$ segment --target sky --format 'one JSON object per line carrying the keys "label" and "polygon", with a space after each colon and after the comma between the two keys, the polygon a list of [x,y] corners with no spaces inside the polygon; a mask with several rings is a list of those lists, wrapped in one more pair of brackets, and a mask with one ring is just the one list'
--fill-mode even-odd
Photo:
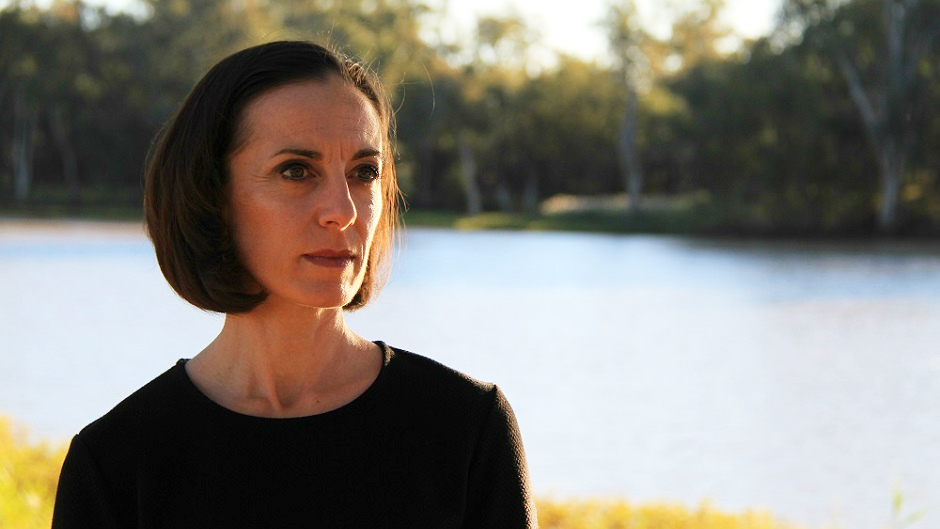
{"label": "sky", "polygon": [[[477,16],[517,13],[540,34],[541,57],[547,57],[558,51],[588,60],[604,60],[607,53],[605,35],[599,26],[610,0],[426,0],[431,6],[446,6],[449,15],[441,28],[442,36],[449,41],[460,42],[470,35]],[[725,22],[735,33],[744,38],[753,38],[766,34],[772,29],[776,12],[782,0],[725,0]],[[665,5],[684,6],[694,5],[697,0],[636,0],[639,16],[651,30],[663,37]],[[133,4],[135,0],[86,0],[88,4],[107,5],[117,10]],[[50,0],[35,0],[39,4],[45,4]],[[0,7],[7,2],[0,0]]]}
{"label": "sky", "polygon": [[[500,15],[514,12],[519,14],[530,26],[538,29],[546,51],[561,51],[587,60],[602,59],[608,51],[604,32],[598,26],[604,16],[609,0],[427,0],[431,5],[446,6],[451,15],[448,19],[453,21],[454,27],[445,28],[456,36],[469,34],[478,15]],[[727,25],[738,35],[744,38],[753,38],[764,35],[771,31],[776,13],[781,4],[781,0],[725,0],[724,20]],[[671,4],[679,8],[694,5],[697,0],[636,0],[639,15],[651,31],[661,36],[667,30],[664,5]]]}

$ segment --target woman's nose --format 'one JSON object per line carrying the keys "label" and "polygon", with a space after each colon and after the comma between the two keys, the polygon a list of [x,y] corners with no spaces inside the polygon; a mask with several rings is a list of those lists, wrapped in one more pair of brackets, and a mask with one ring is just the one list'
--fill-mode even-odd
{"label": "woman's nose", "polygon": [[344,174],[335,174],[325,179],[321,188],[321,193],[317,193],[317,198],[319,213],[319,224],[324,227],[335,228],[341,230],[345,230],[354,223],[357,217],[356,207],[350,192],[349,185]]}

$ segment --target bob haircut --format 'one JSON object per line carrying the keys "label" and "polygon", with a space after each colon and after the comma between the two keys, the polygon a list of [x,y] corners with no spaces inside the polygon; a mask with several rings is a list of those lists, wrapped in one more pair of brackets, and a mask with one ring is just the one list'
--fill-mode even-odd
{"label": "bob haircut", "polygon": [[161,269],[170,286],[185,300],[203,310],[225,313],[242,313],[250,311],[266,299],[268,293],[250,288],[256,283],[241,262],[226,216],[228,208],[228,188],[227,159],[246,137],[243,120],[244,108],[265,92],[289,84],[311,80],[325,81],[331,76],[337,76],[357,89],[371,101],[387,133],[382,155],[385,161],[381,178],[383,209],[371,247],[362,286],[344,309],[351,310],[364,306],[377,292],[387,276],[393,236],[396,232],[400,197],[394,164],[395,123],[386,94],[376,76],[366,68],[342,54],[310,42],[280,41],[260,45],[237,52],[216,64],[196,85],[171,119],[158,134],[146,160],[144,201],[146,226]]}

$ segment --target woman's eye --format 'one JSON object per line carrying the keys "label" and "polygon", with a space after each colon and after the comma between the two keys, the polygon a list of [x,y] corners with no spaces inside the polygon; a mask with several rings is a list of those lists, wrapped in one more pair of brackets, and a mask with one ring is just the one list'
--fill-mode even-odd
{"label": "woman's eye", "polygon": [[354,171],[356,178],[365,183],[372,183],[380,177],[380,172],[377,166],[369,164],[365,164],[357,167]]}
{"label": "woman's eye", "polygon": [[301,180],[307,177],[309,173],[306,167],[301,164],[290,164],[280,168],[279,173],[285,178],[289,180]]}

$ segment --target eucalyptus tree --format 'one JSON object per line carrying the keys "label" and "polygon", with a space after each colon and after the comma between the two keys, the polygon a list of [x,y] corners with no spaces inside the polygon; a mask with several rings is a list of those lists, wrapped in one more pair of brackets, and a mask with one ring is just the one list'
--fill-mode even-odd
{"label": "eucalyptus tree", "polygon": [[470,60],[457,64],[452,93],[452,138],[459,183],[466,199],[465,210],[471,214],[492,205],[503,211],[518,209],[534,210],[538,207],[540,174],[531,170],[525,136],[533,134],[522,126],[530,109],[518,97],[529,79],[527,71],[529,46],[536,36],[520,17],[510,14],[503,16],[485,16],[478,18],[474,34],[462,55]]}
{"label": "eucalyptus tree", "polygon": [[639,92],[642,83],[651,81],[647,78],[649,73],[649,59],[644,50],[653,38],[641,27],[634,0],[618,0],[608,5],[608,14],[605,22],[610,46],[614,60],[617,79],[625,99],[625,103],[618,135],[617,149],[625,188],[629,197],[628,211],[633,214],[639,211],[644,185],[644,176],[637,147]]}
{"label": "eucalyptus tree", "polygon": [[807,234],[840,233],[863,229],[868,221],[870,198],[876,187],[858,176],[864,173],[864,146],[863,133],[853,120],[853,105],[838,93],[838,72],[815,63],[808,64],[794,49],[778,50],[764,38],[750,47],[746,56],[704,62],[674,78],[668,85],[684,103],[684,108],[673,122],[678,147],[673,150],[687,160],[690,185],[710,191],[717,206],[725,229],[738,232]]}
{"label": "eucalyptus tree", "polygon": [[856,0],[848,2],[829,0],[787,0],[784,5],[783,31],[802,35],[804,45],[817,49],[837,67],[845,83],[848,93],[856,108],[871,152],[876,163],[880,184],[878,223],[881,230],[889,232],[896,228],[902,186],[908,173],[912,149],[916,148],[925,116],[923,110],[929,98],[928,88],[940,73],[936,60],[940,50],[940,0]]}
{"label": "eucalyptus tree", "polygon": [[585,195],[614,193],[622,189],[618,166],[616,139],[621,122],[619,113],[611,110],[619,107],[621,100],[620,86],[611,78],[610,72],[606,67],[571,57],[561,56],[556,66],[544,70],[527,81],[516,97],[518,136],[523,139],[527,170],[537,172],[543,197],[560,193]]}
{"label": "eucalyptus tree", "polygon": [[725,7],[725,0],[700,0],[689,7],[674,12],[670,35],[667,41],[661,44],[665,52],[660,52],[660,57],[651,61],[651,67],[657,68],[657,75],[674,74],[707,61],[718,61],[728,56],[729,52],[721,47],[726,39],[733,37],[733,33],[721,20],[721,15]]}
{"label": "eucalyptus tree", "polygon": [[[36,103],[30,96],[30,88],[39,73],[38,62],[28,43],[37,39],[41,30],[35,20],[28,22],[22,8],[15,6],[0,11],[0,78],[0,121],[3,125],[3,130],[0,134],[0,144],[5,152],[10,152],[8,164],[0,158],[0,182],[9,194],[7,199],[21,204],[27,198],[33,174],[33,142],[36,126]],[[3,132],[13,131],[9,138]]]}
{"label": "eucalyptus tree", "polygon": [[[8,144],[11,159],[9,176],[0,179],[11,183],[13,202],[21,204],[30,199],[35,184],[39,181],[64,186],[71,204],[77,205],[80,199],[79,164],[74,131],[78,113],[85,103],[83,90],[89,77],[85,73],[90,44],[82,28],[82,8],[74,4],[56,3],[48,9],[24,8],[14,5],[0,12],[0,108],[4,117],[0,119],[4,129],[13,131]],[[0,143],[6,143],[4,136],[0,134]],[[5,173],[2,168],[4,164],[0,163],[0,174]]]}

